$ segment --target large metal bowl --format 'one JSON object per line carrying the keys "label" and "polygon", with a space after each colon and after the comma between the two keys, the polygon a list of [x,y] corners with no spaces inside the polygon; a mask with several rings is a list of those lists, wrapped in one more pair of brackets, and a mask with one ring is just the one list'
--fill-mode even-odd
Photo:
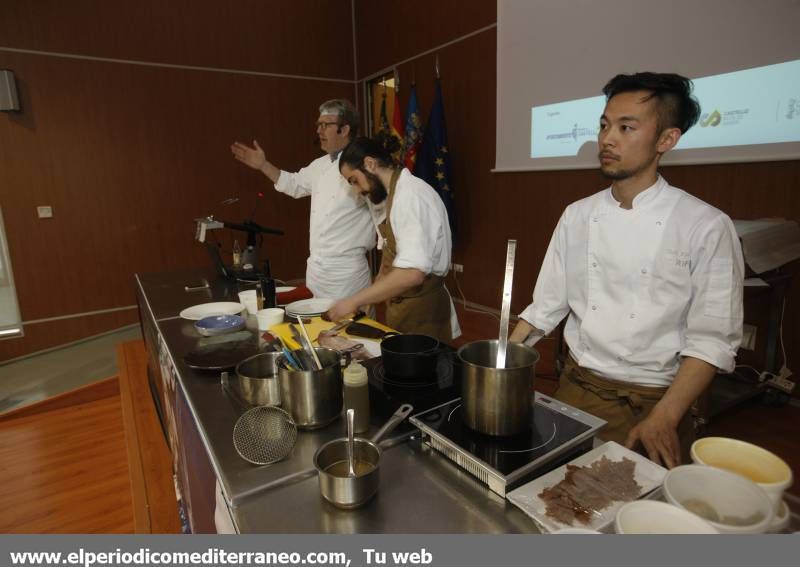
{"label": "large metal bowl", "polygon": [[281,401],[278,377],[279,361],[284,355],[277,352],[265,352],[248,358],[242,361],[236,366],[235,371],[238,378],[238,390],[240,395],[248,404],[256,406],[281,406]]}

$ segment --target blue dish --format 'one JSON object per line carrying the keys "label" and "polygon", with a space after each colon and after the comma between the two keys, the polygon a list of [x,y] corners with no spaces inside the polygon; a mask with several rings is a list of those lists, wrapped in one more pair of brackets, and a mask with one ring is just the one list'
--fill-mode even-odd
{"label": "blue dish", "polygon": [[234,332],[245,328],[245,319],[238,315],[215,315],[202,318],[193,325],[199,333],[204,336],[215,336]]}

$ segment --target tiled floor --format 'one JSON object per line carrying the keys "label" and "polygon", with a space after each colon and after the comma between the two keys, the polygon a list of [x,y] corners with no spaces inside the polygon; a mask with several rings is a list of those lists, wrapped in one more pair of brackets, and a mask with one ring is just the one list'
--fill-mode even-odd
{"label": "tiled floor", "polygon": [[104,335],[20,360],[0,365],[0,414],[117,374],[115,344],[141,337],[139,325],[132,325]]}

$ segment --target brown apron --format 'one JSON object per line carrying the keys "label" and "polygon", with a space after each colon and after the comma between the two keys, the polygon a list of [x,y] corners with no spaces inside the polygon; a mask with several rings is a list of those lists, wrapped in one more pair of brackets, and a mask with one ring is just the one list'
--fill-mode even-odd
{"label": "brown apron", "polygon": [[[425,334],[446,342],[452,341],[451,322],[451,308],[450,297],[444,285],[444,277],[428,274],[420,285],[407,290],[401,295],[387,300],[386,311],[386,324],[400,332]],[[402,170],[398,169],[393,172],[388,192],[385,221],[379,225],[378,229],[384,240],[381,268],[385,276],[393,269],[392,264],[397,253],[396,238],[391,226],[390,218],[396,185]]]}
{"label": "brown apron", "polygon": [[[667,387],[644,387],[604,378],[578,365],[570,355],[559,378],[559,387],[553,396],[557,399],[607,421],[607,425],[598,433],[598,437],[606,441],[615,441],[623,445],[630,430],[647,416],[667,391]],[[690,410],[684,416],[677,428],[683,462],[690,462],[689,450],[695,438],[692,415]],[[641,444],[637,449],[643,451]]]}

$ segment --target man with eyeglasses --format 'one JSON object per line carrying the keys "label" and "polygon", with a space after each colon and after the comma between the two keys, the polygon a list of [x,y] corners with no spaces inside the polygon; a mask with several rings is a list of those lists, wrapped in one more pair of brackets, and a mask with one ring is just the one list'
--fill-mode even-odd
{"label": "man with eyeglasses", "polygon": [[348,100],[335,99],[324,102],[319,108],[320,113],[316,129],[321,148],[328,154],[314,160],[307,166],[294,173],[281,170],[266,159],[264,152],[255,139],[252,147],[236,142],[232,144],[231,150],[235,158],[248,166],[261,172],[274,184],[276,190],[294,198],[311,196],[309,254],[306,272],[306,285],[316,297],[338,299],[349,296],[370,285],[371,279],[365,253],[375,246],[376,235],[369,207],[365,199],[351,189],[339,172],[338,161],[341,151],[357,133],[360,120],[358,112]]}

